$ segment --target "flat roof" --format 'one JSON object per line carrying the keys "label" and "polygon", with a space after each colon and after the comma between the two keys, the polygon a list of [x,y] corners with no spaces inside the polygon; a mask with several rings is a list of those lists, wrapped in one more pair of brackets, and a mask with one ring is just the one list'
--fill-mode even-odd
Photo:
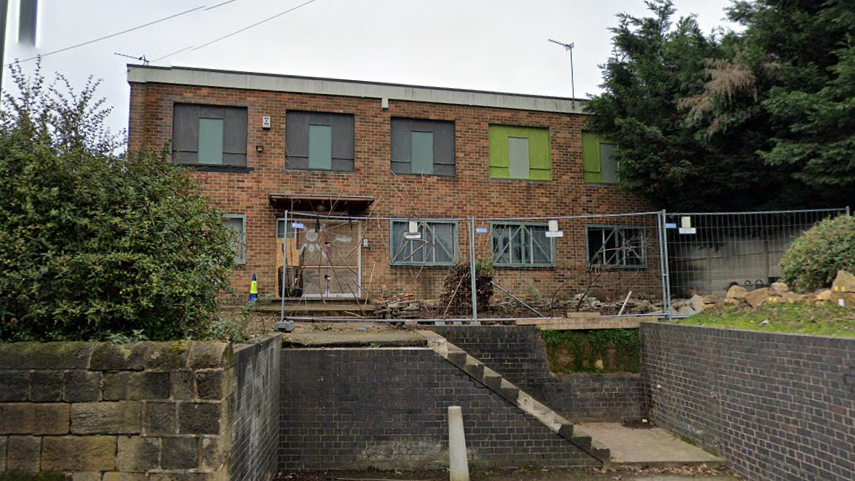
{"label": "flat roof", "polygon": [[165,67],[128,64],[128,83],[154,83],[299,93],[382,99],[475,106],[574,114],[584,114],[584,101],[579,99],[460,89],[350,80],[309,77],[183,67]]}

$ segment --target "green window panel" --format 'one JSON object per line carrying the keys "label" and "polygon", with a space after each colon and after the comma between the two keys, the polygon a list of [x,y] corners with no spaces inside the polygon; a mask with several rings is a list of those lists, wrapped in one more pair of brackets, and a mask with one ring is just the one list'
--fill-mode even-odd
{"label": "green window panel", "polygon": [[411,138],[412,174],[433,174],[434,156],[433,148],[434,140],[432,132],[428,132],[412,131]]}
{"label": "green window panel", "polygon": [[614,154],[617,146],[615,144],[604,142],[600,136],[590,132],[582,132],[583,181],[587,183],[617,183],[619,179],[618,172],[618,165],[614,158]]}
{"label": "green window panel", "polygon": [[599,266],[609,269],[646,269],[646,229],[641,227],[625,226],[586,225],[586,236],[588,259],[588,266]]}
{"label": "green window panel", "polygon": [[198,153],[198,164],[223,165],[223,119],[199,118]]}
{"label": "green window panel", "polygon": [[[490,177],[504,179],[521,179],[541,181],[551,181],[551,155],[549,130],[544,128],[526,127],[518,127],[490,125],[488,133],[490,162]],[[515,161],[521,158],[521,144],[509,140],[513,138],[520,139],[527,139],[528,155],[528,173],[524,175],[518,165],[515,165],[513,174],[511,170],[511,144],[518,144],[513,147],[515,151],[514,156]]]}
{"label": "green window panel", "polygon": [[309,168],[330,170],[332,166],[332,127],[327,125],[309,125]]}

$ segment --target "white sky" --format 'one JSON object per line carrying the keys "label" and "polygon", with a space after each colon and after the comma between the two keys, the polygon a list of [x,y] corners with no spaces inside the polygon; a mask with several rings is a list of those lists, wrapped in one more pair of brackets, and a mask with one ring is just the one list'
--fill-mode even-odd
{"label": "white sky", "polygon": [[[310,4],[243,33],[198,50],[186,50],[156,64],[388,82],[569,97],[571,93],[569,55],[562,47],[547,42],[549,38],[575,43],[574,56],[576,97],[581,98],[599,92],[600,68],[611,54],[610,28],[617,25],[616,13],[646,14],[643,0],[529,0],[525,2],[505,0],[318,0]],[[235,0],[215,9],[198,11],[114,38],[43,58],[42,71],[50,80],[57,71],[67,76],[75,86],[82,87],[89,75],[104,80],[99,91],[115,109],[109,123],[115,131],[127,127],[129,85],[126,81],[126,64],[138,62],[117,56],[115,52],[155,59],[189,46],[197,46],[296,6],[307,0]],[[74,45],[198,7],[217,5],[227,0],[39,0],[40,25],[36,48],[17,44],[17,1],[11,0],[7,33],[6,63]],[[696,13],[705,32],[724,23],[724,10],[730,0],[676,0],[677,17]],[[9,73],[4,69],[3,89],[11,85]]]}

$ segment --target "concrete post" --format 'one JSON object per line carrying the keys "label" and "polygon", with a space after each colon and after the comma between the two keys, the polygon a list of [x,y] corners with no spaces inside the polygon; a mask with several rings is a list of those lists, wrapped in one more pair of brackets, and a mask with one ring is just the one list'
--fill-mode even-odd
{"label": "concrete post", "polygon": [[450,481],[470,481],[469,473],[462,413],[461,406],[448,406],[449,436],[449,453],[450,475]]}

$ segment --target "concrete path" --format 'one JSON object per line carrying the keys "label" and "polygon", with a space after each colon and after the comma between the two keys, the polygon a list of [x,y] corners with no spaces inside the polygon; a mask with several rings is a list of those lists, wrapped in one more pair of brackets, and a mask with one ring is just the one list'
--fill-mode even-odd
{"label": "concrete path", "polygon": [[616,465],[653,465],[657,466],[706,464],[711,466],[724,464],[724,460],[677,438],[661,428],[641,429],[634,429],[625,427],[618,423],[577,423],[578,426],[589,434],[596,440],[610,449],[612,463]]}

